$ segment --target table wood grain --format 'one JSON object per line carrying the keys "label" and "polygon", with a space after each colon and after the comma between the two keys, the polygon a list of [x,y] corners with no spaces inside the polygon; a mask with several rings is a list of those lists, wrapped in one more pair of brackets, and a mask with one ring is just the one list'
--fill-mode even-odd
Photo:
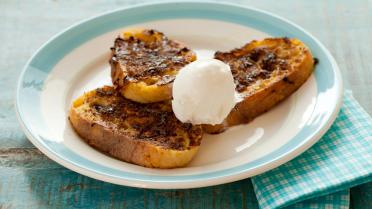
{"label": "table wood grain", "polygon": [[[0,5],[0,106],[0,209],[13,208],[65,208],[69,206],[73,208],[257,208],[257,204],[252,190],[252,186],[249,179],[219,186],[187,190],[152,190],[129,188],[106,183],[83,176],[59,166],[39,152],[27,139],[21,130],[17,122],[14,111],[14,96],[17,79],[25,63],[36,50],[40,46],[52,36],[69,25],[88,17],[117,8],[146,2],[142,0],[119,1],[89,0],[74,1],[70,0],[61,1],[41,0],[28,1],[10,0],[1,0]],[[372,2],[368,0],[353,1],[339,0],[328,1],[284,0],[239,1],[235,0],[237,4],[252,6],[272,12],[284,17],[300,25],[317,37],[331,52],[340,66],[345,83],[346,88],[353,90],[355,97],[370,115],[372,112],[372,67],[370,63],[372,55]],[[371,197],[372,183],[351,189],[352,199],[352,206],[356,208],[372,208]]]}

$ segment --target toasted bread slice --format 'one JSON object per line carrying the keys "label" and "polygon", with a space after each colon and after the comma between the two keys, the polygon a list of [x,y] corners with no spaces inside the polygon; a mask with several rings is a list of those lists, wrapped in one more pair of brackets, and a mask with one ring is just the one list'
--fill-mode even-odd
{"label": "toasted bread slice", "polygon": [[236,89],[239,93],[242,99],[233,109],[225,120],[223,124],[213,126],[211,125],[206,125],[202,128],[208,133],[219,133],[231,126],[250,122],[254,118],[267,111],[283,100],[288,97],[300,87],[308,78],[311,74],[314,68],[314,60],[310,51],[305,44],[296,39],[282,38],[269,38],[259,41],[252,41],[241,48],[235,49],[229,52],[216,52],[214,57],[230,65],[236,86]]}
{"label": "toasted bread slice", "polygon": [[173,113],[169,102],[163,102],[147,104],[142,104],[134,102],[124,98],[112,87],[106,86],[86,93],[74,101],[69,113],[69,119],[76,132],[90,145],[100,151],[118,159],[131,163],[147,167],[162,168],[168,168],[181,167],[187,165],[197,152],[201,142],[202,136],[202,127],[179,122]]}
{"label": "toasted bread slice", "polygon": [[124,32],[120,37],[116,39],[112,51],[112,56],[110,61],[111,67],[111,76],[114,85],[119,88],[123,96],[131,100],[142,103],[147,103],[163,101],[171,99],[171,85],[177,73],[182,67],[196,59],[195,53],[181,43],[167,38],[163,33],[153,30],[133,30]]}

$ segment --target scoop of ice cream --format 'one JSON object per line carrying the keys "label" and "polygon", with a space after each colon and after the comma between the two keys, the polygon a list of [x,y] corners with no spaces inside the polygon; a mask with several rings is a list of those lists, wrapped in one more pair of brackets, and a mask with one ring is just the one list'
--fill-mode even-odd
{"label": "scoop of ice cream", "polygon": [[178,119],[183,122],[189,122],[193,124],[211,124],[213,125],[222,123],[229,113],[235,104],[235,86],[233,77],[229,65],[226,64],[219,60],[213,59],[203,59],[201,60],[197,60],[187,65],[180,70],[173,84],[173,94],[172,107],[175,114]]}

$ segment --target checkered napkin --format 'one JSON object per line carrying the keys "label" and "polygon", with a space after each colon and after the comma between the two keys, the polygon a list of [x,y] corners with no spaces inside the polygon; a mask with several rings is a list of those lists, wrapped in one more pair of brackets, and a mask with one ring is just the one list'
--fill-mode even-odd
{"label": "checkered napkin", "polygon": [[351,91],[346,91],[344,97],[343,105],[335,122],[319,142],[307,151],[291,161],[275,169],[252,178],[254,189],[260,208],[264,209],[283,208],[349,208],[349,188],[364,183],[372,181],[372,120],[369,116],[356,101],[353,97]]}

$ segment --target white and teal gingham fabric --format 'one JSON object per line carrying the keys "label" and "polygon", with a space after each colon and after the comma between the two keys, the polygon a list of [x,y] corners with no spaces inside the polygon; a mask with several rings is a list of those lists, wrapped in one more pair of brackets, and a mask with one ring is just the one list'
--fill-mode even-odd
{"label": "white and teal gingham fabric", "polygon": [[350,193],[348,189],[342,191],[330,194],[312,198],[299,202],[296,203],[286,207],[283,208],[286,209],[349,209],[350,201]]}
{"label": "white and teal gingham fabric", "polygon": [[286,208],[349,208],[349,188],[364,183],[372,181],[372,119],[357,102],[353,97],[351,91],[345,91],[343,105],[337,118],[334,123],[324,136],[312,147],[304,153],[287,163],[277,168],[252,178],[252,182],[259,205],[261,209]]}

